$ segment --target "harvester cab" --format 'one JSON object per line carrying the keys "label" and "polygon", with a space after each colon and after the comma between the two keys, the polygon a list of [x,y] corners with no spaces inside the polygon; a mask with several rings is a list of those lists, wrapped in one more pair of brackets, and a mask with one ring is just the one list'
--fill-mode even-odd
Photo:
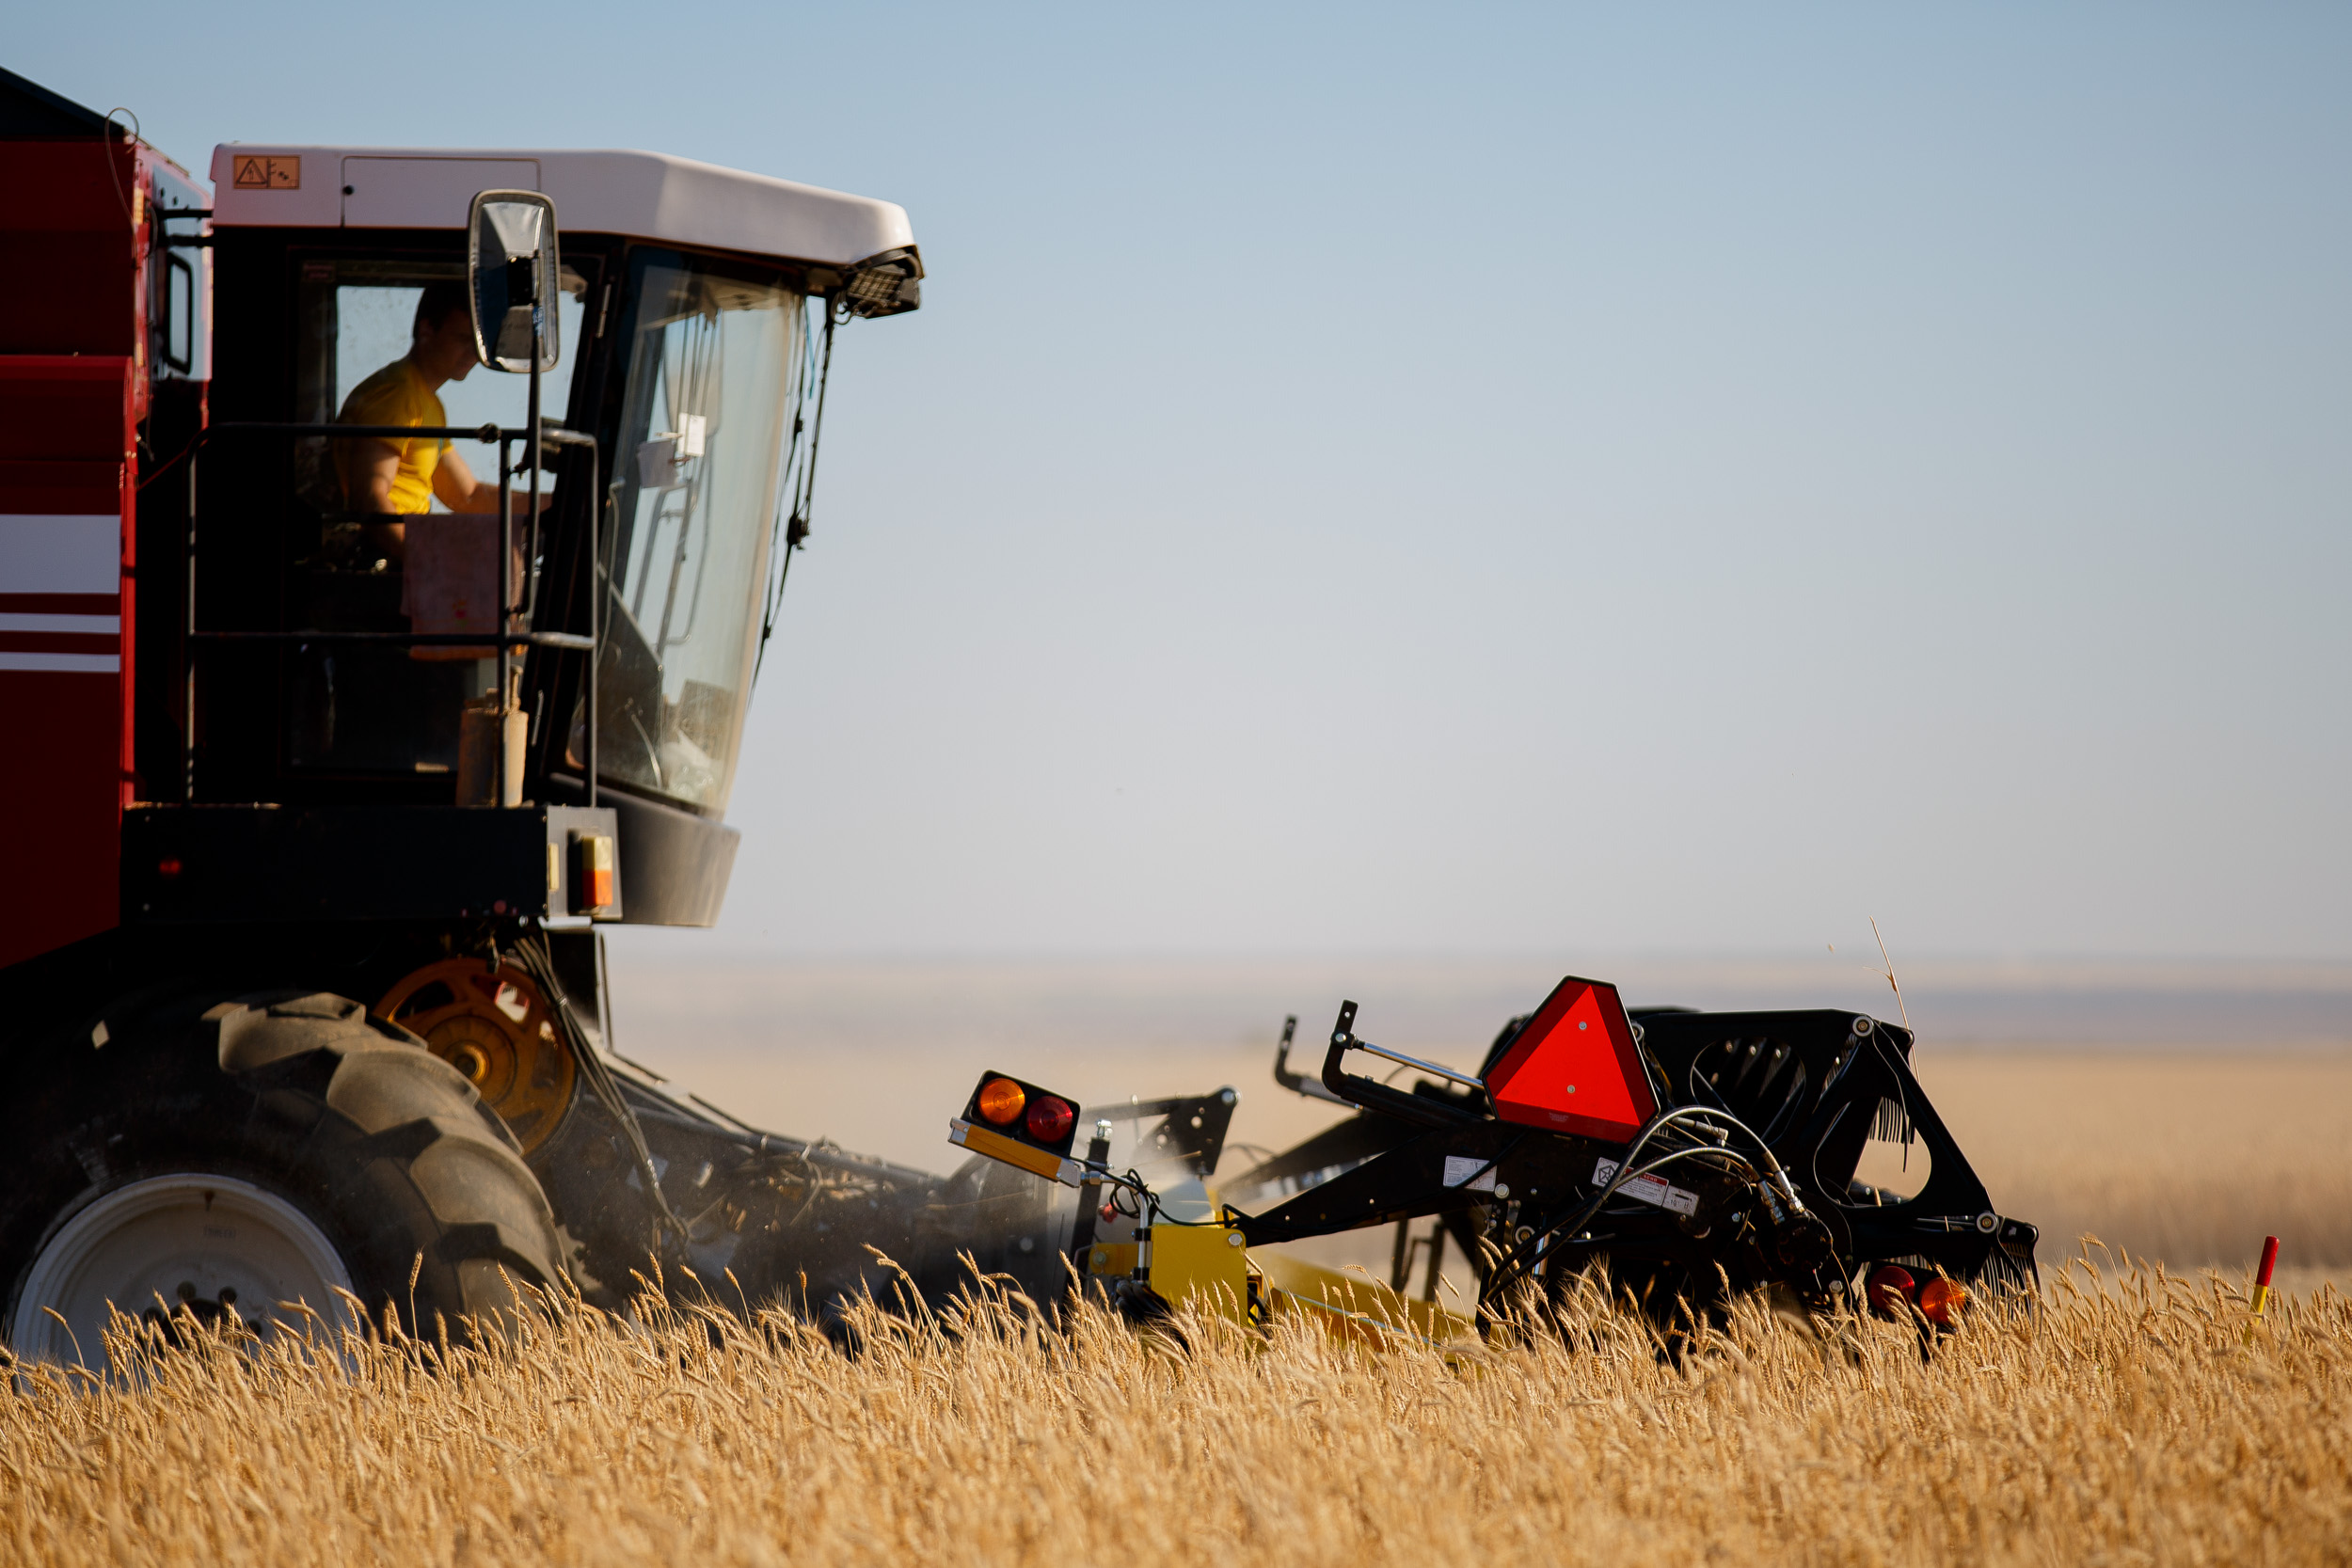
{"label": "harvester cab", "polygon": [[[898,207],[650,153],[223,147],[209,204],[182,170],[86,111],[63,104],[52,135],[5,142],[27,199],[8,222],[18,299],[6,328],[7,593],[15,614],[5,673],[14,709],[39,715],[44,765],[6,770],[16,820],[45,823],[26,880],[53,893],[0,910],[0,963],[12,964],[123,927],[497,916],[708,926],[719,911],[737,835],[723,824],[753,678],[792,550],[805,538],[831,342],[840,322],[914,309],[922,266]],[[459,363],[426,362],[427,329],[453,325],[467,347]],[[85,252],[103,260],[103,289],[64,269]],[[454,469],[472,479],[462,506],[447,503]],[[469,765],[475,729],[494,760]]]}
{"label": "harvester cab", "polygon": [[865,1279],[870,1242],[908,1258],[939,1179],[730,1123],[610,1055],[598,927],[614,923],[710,926],[721,910],[738,836],[725,821],[750,696],[793,554],[807,538],[833,347],[847,324],[916,309],[923,269],[905,212],[893,204],[649,152],[224,145],[213,156],[212,193],[115,120],[0,72],[0,159],[15,193],[0,254],[11,308],[0,320],[0,694],[20,739],[1,771],[15,886],[0,911],[0,1011],[12,1087],[0,1115],[0,1329],[22,1354],[95,1355],[110,1309],[272,1330],[280,1301],[456,1321],[510,1307],[517,1285],[615,1299],[634,1271],[701,1268],[817,1303]]}

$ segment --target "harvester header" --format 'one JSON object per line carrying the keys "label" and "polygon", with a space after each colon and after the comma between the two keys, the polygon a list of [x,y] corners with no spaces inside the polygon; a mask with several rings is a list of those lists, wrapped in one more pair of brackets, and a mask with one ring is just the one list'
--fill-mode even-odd
{"label": "harvester header", "polygon": [[[1189,1214],[1135,1168],[1117,1169],[1101,1141],[1077,1162],[969,1124],[975,1116],[1017,1127],[1021,1105],[1044,1092],[1001,1073],[985,1077],[950,1135],[965,1148],[1106,1196],[1098,1215],[1115,1233],[1098,1240],[1090,1198],[1075,1218],[1071,1266],[1133,1312],[1149,1317],[1200,1294],[1256,1318],[1306,1295],[1357,1332],[1369,1321],[1421,1334],[1472,1323],[1438,1302],[1436,1261],[1451,1237],[1477,1278],[1476,1321],[1492,1321],[1532,1293],[1544,1301],[1599,1265],[1675,1335],[1739,1291],[1770,1288],[1818,1312],[1848,1300],[1893,1317],[1915,1311],[1931,1330],[1954,1327],[1963,1279],[2026,1286],[2034,1276],[2034,1227],[1998,1216],[1909,1070],[1910,1035],[1867,1017],[1831,1013],[1707,1014],[1659,1008],[1629,1016],[1612,984],[1571,976],[1496,1038],[1477,1073],[1450,1069],[1358,1037],[1356,1003],[1340,1006],[1319,1080],[1293,1079],[1278,1058],[1277,1080],[1359,1113],[1293,1150],[1205,1186]],[[1397,1227],[1396,1264],[1387,1291],[1260,1248],[1390,1224]],[[1923,1138],[1932,1158],[1927,1182],[1914,1195],[1889,1194],[1854,1180],[1866,1140]],[[1425,1073],[1408,1091],[1343,1070],[1348,1053],[1365,1053]],[[1430,1280],[1418,1303],[1406,1298],[1407,1264],[1419,1245],[1430,1247]],[[1409,1239],[1414,1221],[1435,1215],[1438,1227],[1423,1243]]]}

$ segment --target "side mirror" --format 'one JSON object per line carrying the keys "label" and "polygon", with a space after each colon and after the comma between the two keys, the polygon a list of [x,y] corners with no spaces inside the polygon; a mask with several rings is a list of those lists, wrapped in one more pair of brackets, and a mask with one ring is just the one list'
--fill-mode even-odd
{"label": "side mirror", "polygon": [[514,372],[554,369],[560,357],[557,301],[560,265],[554,208],[550,198],[532,191],[490,190],[474,196],[469,220],[468,279],[476,351],[485,367]]}

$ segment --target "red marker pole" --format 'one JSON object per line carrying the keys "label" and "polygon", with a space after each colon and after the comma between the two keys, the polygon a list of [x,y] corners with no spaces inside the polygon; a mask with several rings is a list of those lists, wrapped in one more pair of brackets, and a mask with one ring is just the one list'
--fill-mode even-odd
{"label": "red marker pole", "polygon": [[2273,1235],[2265,1238],[2252,1294],[2251,1316],[2245,1331],[2245,1341],[2250,1345],[2256,1323],[2263,1318],[2279,1249],[2279,1239]]}

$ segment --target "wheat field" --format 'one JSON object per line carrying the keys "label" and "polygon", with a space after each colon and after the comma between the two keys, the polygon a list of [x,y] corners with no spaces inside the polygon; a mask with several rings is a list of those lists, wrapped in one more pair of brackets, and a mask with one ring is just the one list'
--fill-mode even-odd
{"label": "wheat field", "polygon": [[[1262,1340],[1216,1321],[1190,1321],[1184,1350],[1087,1315],[1069,1335],[1044,1330],[1031,1306],[987,1291],[944,1319],[859,1310],[859,1355],[794,1323],[644,1307],[633,1323],[574,1308],[469,1351],[403,1339],[120,1353],[141,1370],[120,1386],[42,1367],[0,1377],[0,1563],[2352,1563],[2352,1059],[2339,1050],[2209,1054],[2013,1050],[1930,1053],[1921,1077],[2003,1210],[2043,1226],[2043,1289],[2037,1306],[1984,1304],[1926,1359],[1909,1327],[1868,1321],[1794,1323],[1754,1304],[1679,1366],[1662,1360],[1643,1322],[1587,1293],[1554,1332],[1454,1352],[1349,1347],[1286,1322]],[[907,1120],[911,1159],[938,1136],[930,1101],[960,1092],[973,1064],[909,1058],[906,1095],[874,1095],[872,1057],[836,1063],[712,1058],[727,1104],[880,1143]],[[1168,1053],[1146,1078],[1071,1048],[1013,1053],[993,1044],[988,1057],[1105,1077],[1104,1095],[1260,1081],[1258,1047]],[[1274,1144],[1309,1132],[1328,1109],[1252,1090],[1235,1132]],[[2249,1338],[2246,1272],[2265,1232],[2285,1239],[2280,1294]],[[1362,1260],[1385,1275],[1389,1232],[1362,1233]]]}
{"label": "wheat field", "polygon": [[2343,1562],[2352,1556],[2352,1304],[2329,1287],[2279,1302],[2249,1343],[2244,1295],[2218,1276],[2187,1280],[2097,1252],[2049,1281],[2038,1307],[1985,1306],[1928,1357],[1909,1326],[1862,1320],[1804,1326],[1751,1303],[1677,1367],[1662,1359],[1647,1328],[1594,1291],[1570,1305],[1560,1330],[1459,1353],[1350,1346],[1293,1323],[1263,1338],[1217,1319],[1184,1318],[1185,1347],[1087,1314],[1067,1336],[1046,1330],[1027,1303],[986,1289],[939,1318],[861,1311],[856,1356],[792,1321],[648,1307],[631,1323],[576,1309],[470,1352],[403,1339],[119,1351],[134,1377],[110,1387],[49,1368],[22,1370],[0,1402],[0,1556],[24,1563],[2156,1563]]}

